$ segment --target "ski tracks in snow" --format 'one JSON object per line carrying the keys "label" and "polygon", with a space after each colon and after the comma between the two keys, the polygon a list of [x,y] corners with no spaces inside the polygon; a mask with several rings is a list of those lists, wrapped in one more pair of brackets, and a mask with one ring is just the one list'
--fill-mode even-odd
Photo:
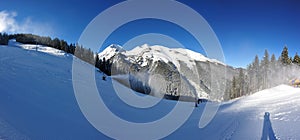
{"label": "ski tracks in snow", "polygon": [[220,140],[230,140],[236,131],[239,125],[239,121],[236,119],[234,119],[227,127],[224,132],[220,135]]}

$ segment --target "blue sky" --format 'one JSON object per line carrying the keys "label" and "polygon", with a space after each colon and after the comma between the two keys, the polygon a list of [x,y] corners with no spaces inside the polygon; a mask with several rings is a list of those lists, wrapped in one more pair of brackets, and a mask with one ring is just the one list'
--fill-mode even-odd
{"label": "blue sky", "polygon": [[[290,55],[293,56],[298,50],[300,53],[300,7],[300,1],[296,0],[204,0],[178,0],[187,5],[195,10],[205,18],[216,34],[222,46],[227,64],[238,67],[244,67],[251,62],[257,53],[261,58],[266,48],[270,54],[274,53],[277,58],[280,54],[284,45],[288,46]],[[67,40],[69,42],[77,42],[82,32],[89,23],[100,13],[104,10],[122,1],[116,0],[88,0],[84,1],[80,0],[43,0],[39,1],[31,0],[21,1],[23,0],[11,0],[7,1],[1,1],[0,8],[0,32],[26,32],[55,37]],[[105,45],[113,43],[120,44],[124,43],[133,37],[137,35],[151,32],[165,34],[174,38],[190,49],[203,53],[203,50],[199,49],[199,45],[192,36],[182,29],[173,24],[164,21],[145,19],[129,23],[116,30],[105,43]]]}

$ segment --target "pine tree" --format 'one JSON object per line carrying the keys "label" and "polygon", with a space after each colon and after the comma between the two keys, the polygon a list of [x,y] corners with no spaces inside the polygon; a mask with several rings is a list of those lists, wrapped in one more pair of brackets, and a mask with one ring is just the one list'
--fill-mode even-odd
{"label": "pine tree", "polygon": [[236,92],[237,89],[236,84],[236,80],[235,75],[232,80],[232,85],[230,97],[232,99],[237,98],[237,90]]}
{"label": "pine tree", "polygon": [[75,44],[71,44],[70,47],[70,53],[74,55],[76,47],[76,45]]}
{"label": "pine tree", "polygon": [[9,40],[9,35],[5,33],[1,34],[3,33],[0,33],[0,45],[7,45]]}
{"label": "pine tree", "polygon": [[270,63],[269,59],[269,55],[267,50],[265,50],[264,58],[263,59],[261,63],[261,71],[262,77],[261,75],[262,79],[262,83],[263,89],[267,88],[268,86],[268,82],[267,84],[268,80],[267,79],[269,71],[269,63]]}
{"label": "pine tree", "polygon": [[103,57],[100,65],[100,70],[103,72],[107,71],[106,70],[105,66],[106,68],[106,61],[105,57]]}
{"label": "pine tree", "polygon": [[289,57],[288,52],[288,48],[285,46],[281,54],[281,63],[285,65],[287,65],[291,64],[291,59]]}
{"label": "pine tree", "polygon": [[261,81],[260,68],[259,59],[257,55],[256,54],[255,59],[252,65],[253,66],[254,76],[254,82],[253,80],[254,87],[254,91],[258,91],[260,89]]}
{"label": "pine tree", "polygon": [[96,55],[95,62],[95,66],[96,68],[100,68],[99,57],[97,53]]}
{"label": "pine tree", "polygon": [[259,73],[259,59],[257,55],[256,54],[255,59],[253,63],[253,67],[255,72],[258,73]]}
{"label": "pine tree", "polygon": [[225,92],[223,96],[223,99],[226,101],[231,99],[231,91],[232,81],[228,79],[226,81],[226,85]]}
{"label": "pine tree", "polygon": [[50,42],[52,42],[51,45],[53,48],[60,49],[60,40],[57,38],[55,38],[55,39]]}
{"label": "pine tree", "polygon": [[274,71],[272,72],[276,71],[277,67],[277,62],[276,58],[274,54],[272,54],[270,62],[270,71]]}
{"label": "pine tree", "polygon": [[248,75],[244,73],[244,95],[248,95],[250,92],[250,79]]}
{"label": "pine tree", "polygon": [[277,84],[275,82],[274,80],[276,75],[277,75],[276,71],[277,73],[277,62],[276,58],[274,54],[272,54],[270,62],[270,74],[268,78],[268,80],[272,82],[269,82],[269,87],[270,86],[272,87]]}
{"label": "pine tree", "polygon": [[237,80],[238,82],[237,93],[239,97],[244,95],[245,93],[245,76],[243,70],[244,69],[240,69],[239,71],[239,75]]}
{"label": "pine tree", "polygon": [[272,68],[275,68],[272,66],[276,64],[276,58],[274,54],[272,54],[270,62]]}
{"label": "pine tree", "polygon": [[295,64],[300,65],[300,58],[298,54],[296,53],[294,57],[293,62]]}
{"label": "pine tree", "polygon": [[248,75],[248,85],[249,89],[248,92],[250,92],[254,91],[254,75],[253,64],[249,64],[247,67],[247,70],[246,68]]}
{"label": "pine tree", "polygon": [[110,59],[107,59],[105,67],[106,70],[105,73],[110,76],[111,74],[111,68],[112,62],[111,64]]}

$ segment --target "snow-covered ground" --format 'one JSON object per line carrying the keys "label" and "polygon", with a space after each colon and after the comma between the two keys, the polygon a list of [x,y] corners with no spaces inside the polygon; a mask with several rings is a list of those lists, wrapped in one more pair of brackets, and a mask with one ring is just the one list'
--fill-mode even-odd
{"label": "snow-covered ground", "polygon": [[24,44],[17,42],[15,42],[17,41],[13,39],[9,41],[8,45],[11,46],[16,47],[20,47],[27,50],[32,50],[46,53],[58,56],[62,56],[67,54],[65,52],[51,47],[40,45],[28,44]]}
{"label": "snow-covered ground", "polygon": [[[9,46],[0,46],[0,139],[104,139],[110,139],[98,131],[89,123],[81,112],[77,104],[73,89],[72,80],[72,66],[73,56],[69,55],[54,55],[61,53],[54,51],[51,52],[30,50]],[[291,87],[286,85],[281,85],[276,87],[264,90],[249,96],[222,103],[214,119],[205,128],[199,128],[198,124],[205,106],[205,103],[200,104],[196,109],[193,103],[185,103],[184,107],[194,109],[188,120],[176,131],[165,138],[170,139],[235,139],[239,140],[273,138],[274,136],[280,139],[300,139],[300,89]],[[176,101],[162,100],[155,106],[150,108],[142,109],[130,106],[121,100],[115,93],[110,76],[103,82],[101,73],[96,72],[95,76],[98,88],[101,92],[101,97],[105,102],[106,106],[118,116],[126,120],[134,122],[148,122],[156,120],[167,114],[176,105]],[[150,96],[149,100],[161,100]],[[82,65],[90,68],[91,66],[82,62]],[[127,92],[123,96],[129,96]]]}

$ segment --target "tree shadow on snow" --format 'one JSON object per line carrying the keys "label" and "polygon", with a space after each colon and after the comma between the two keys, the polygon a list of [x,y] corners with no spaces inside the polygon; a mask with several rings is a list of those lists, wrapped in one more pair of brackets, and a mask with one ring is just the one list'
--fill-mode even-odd
{"label": "tree shadow on snow", "polygon": [[277,139],[273,130],[272,125],[270,119],[270,114],[269,112],[265,112],[264,119],[263,130],[261,140],[268,140],[269,137],[269,140],[277,140]]}

